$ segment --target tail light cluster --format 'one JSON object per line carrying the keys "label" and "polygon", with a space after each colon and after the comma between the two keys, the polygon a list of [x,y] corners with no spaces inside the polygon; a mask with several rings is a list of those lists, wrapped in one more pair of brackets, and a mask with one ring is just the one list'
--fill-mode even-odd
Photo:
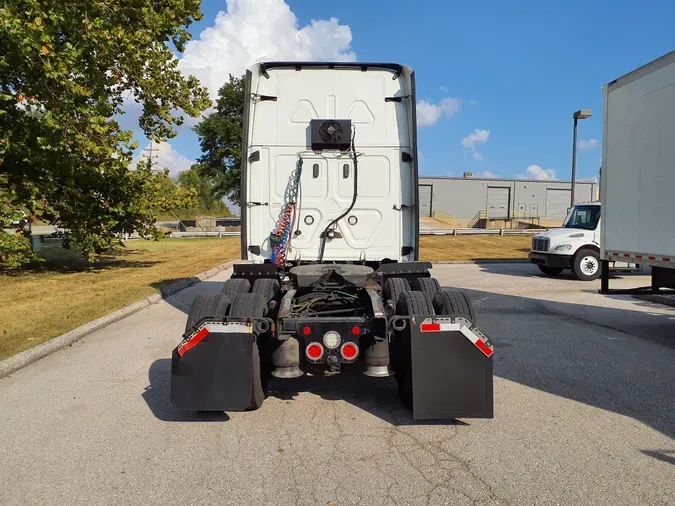
{"label": "tail light cluster", "polygon": [[[324,356],[327,350],[332,351],[339,349],[342,357],[344,361],[353,361],[357,359],[359,354],[359,349],[357,344],[351,341],[343,342],[341,335],[337,332],[332,330],[325,333],[322,340],[323,344],[318,342],[312,342],[307,345],[305,352],[308,359],[314,362],[321,360]],[[301,333],[306,336],[311,335],[311,329],[306,326],[301,329]],[[356,326],[350,330],[354,336],[360,335],[361,330]]]}

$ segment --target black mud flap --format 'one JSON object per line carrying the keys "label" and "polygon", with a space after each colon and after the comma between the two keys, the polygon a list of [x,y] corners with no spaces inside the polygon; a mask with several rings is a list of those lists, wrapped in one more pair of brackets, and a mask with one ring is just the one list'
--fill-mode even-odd
{"label": "black mud flap", "polygon": [[175,408],[197,411],[238,411],[245,410],[250,406],[251,400],[254,334],[250,325],[218,323],[207,323],[202,325],[173,350],[172,357],[170,399]]}
{"label": "black mud flap", "polygon": [[413,419],[493,418],[493,368],[492,359],[493,349],[486,337],[467,320],[463,318],[446,318],[430,316],[416,316],[411,319],[411,352],[413,403]]}

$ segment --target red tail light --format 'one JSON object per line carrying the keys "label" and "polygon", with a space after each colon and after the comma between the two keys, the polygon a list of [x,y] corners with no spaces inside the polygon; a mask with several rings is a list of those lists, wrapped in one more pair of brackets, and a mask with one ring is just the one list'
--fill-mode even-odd
{"label": "red tail light", "polygon": [[352,334],[356,336],[360,335],[361,331],[359,327],[355,326],[351,329]]}
{"label": "red tail light", "polygon": [[302,331],[303,335],[307,336],[307,335],[311,334],[311,328],[307,326],[306,326],[302,328]]}
{"label": "red tail light", "polygon": [[309,359],[315,361],[320,359],[323,357],[324,351],[323,347],[317,343],[310,343],[306,349],[306,354]]}
{"label": "red tail light", "polygon": [[347,343],[343,344],[341,348],[341,354],[344,359],[350,361],[356,359],[358,355],[359,351],[357,345],[348,341]]}

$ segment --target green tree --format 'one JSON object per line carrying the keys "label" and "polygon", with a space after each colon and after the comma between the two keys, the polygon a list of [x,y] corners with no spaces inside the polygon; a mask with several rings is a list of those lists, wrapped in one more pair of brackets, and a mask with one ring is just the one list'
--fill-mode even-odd
{"label": "green tree", "polygon": [[206,176],[198,170],[198,166],[195,165],[189,170],[181,172],[178,176],[178,182],[181,187],[187,189],[194,191],[196,198],[196,210],[216,214],[220,217],[225,217],[230,215],[229,209],[223,201],[216,194],[214,183],[210,177]]}
{"label": "green tree", "polygon": [[198,160],[198,171],[213,181],[215,195],[220,198],[226,197],[239,204],[240,199],[240,171],[244,105],[245,101],[244,92],[245,78],[230,76],[228,82],[220,88],[216,105],[216,111],[202,120],[194,129],[198,136],[202,152],[202,156]]}
{"label": "green tree", "polygon": [[154,225],[156,215],[166,209],[190,206],[193,193],[179,189],[168,195],[161,191],[169,174],[156,174],[144,163],[129,171],[134,148],[131,132],[122,130],[114,117],[123,112],[124,101],[141,103],[140,127],[149,138],[158,142],[176,135],[175,127],[183,123],[183,113],[196,117],[211,105],[207,92],[194,77],[184,77],[177,68],[178,62],[169,44],[181,53],[189,39],[188,25],[201,18],[198,0],[134,0],[116,1],[86,0],[6,0],[0,6],[0,178],[5,184],[5,198],[0,200],[0,216],[6,215],[19,206],[68,230],[68,246],[75,246],[91,256],[118,244],[120,233],[136,231],[144,236],[159,237],[161,232]]}

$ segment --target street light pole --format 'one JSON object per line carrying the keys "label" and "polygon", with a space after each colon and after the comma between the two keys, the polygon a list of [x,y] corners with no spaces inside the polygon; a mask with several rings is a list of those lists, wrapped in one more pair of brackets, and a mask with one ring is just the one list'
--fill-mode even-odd
{"label": "street light pole", "polygon": [[574,119],[573,136],[572,166],[571,181],[571,201],[570,208],[575,205],[575,192],[576,170],[576,161],[577,139],[577,134],[578,118],[575,113]]}
{"label": "street light pole", "polygon": [[571,186],[571,202],[570,207],[573,207],[575,204],[575,193],[576,171],[576,162],[577,140],[577,134],[578,120],[588,118],[592,116],[592,110],[577,110],[573,115],[574,124],[573,129],[573,140],[572,163]]}

